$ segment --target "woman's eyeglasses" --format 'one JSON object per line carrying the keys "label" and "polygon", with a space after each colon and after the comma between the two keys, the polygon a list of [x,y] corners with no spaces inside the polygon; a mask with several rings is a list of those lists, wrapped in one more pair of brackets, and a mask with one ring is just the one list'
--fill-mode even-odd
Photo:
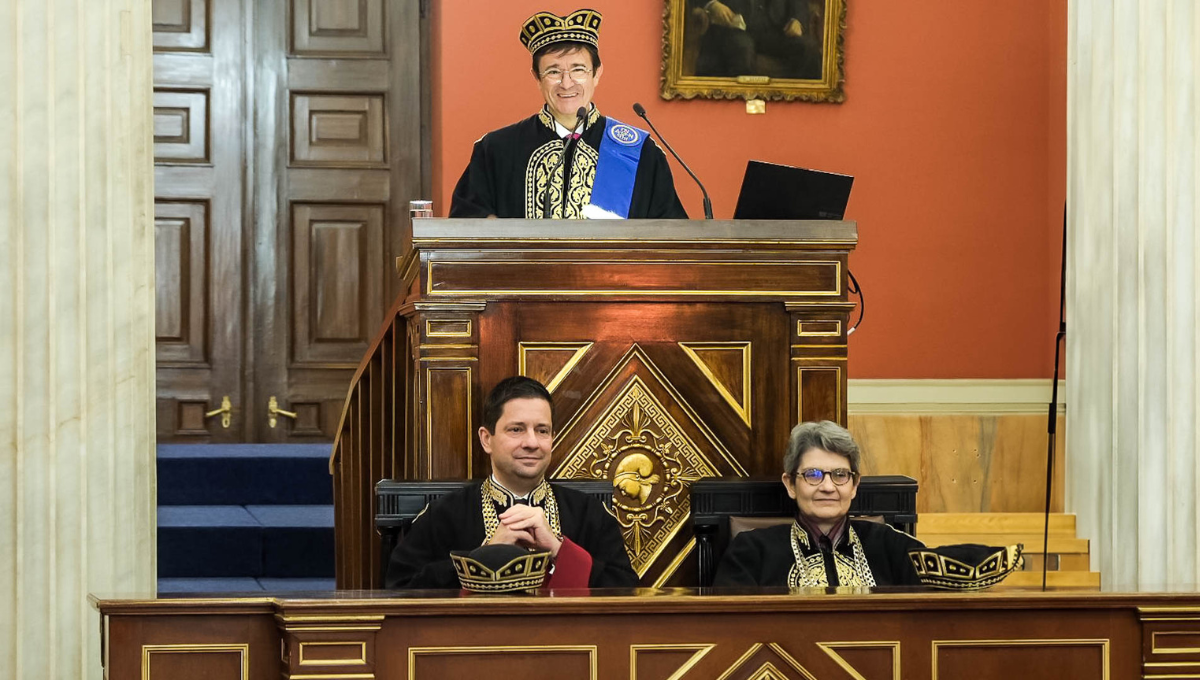
{"label": "woman's eyeglasses", "polygon": [[798,471],[793,475],[803,478],[809,485],[816,486],[820,485],[826,476],[829,476],[836,486],[842,486],[852,481],[858,474],[848,469],[842,468],[830,470],[825,470],[813,468],[807,468]]}

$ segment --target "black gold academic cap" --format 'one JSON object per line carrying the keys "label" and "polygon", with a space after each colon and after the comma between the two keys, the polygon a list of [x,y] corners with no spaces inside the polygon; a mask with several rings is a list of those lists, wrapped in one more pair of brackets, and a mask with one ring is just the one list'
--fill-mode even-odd
{"label": "black gold academic cap", "polygon": [[922,583],[932,587],[951,590],[979,590],[998,584],[1011,572],[1021,568],[1023,561],[1023,544],[998,547],[970,544],[957,544],[909,551],[909,556]]}
{"label": "black gold academic cap", "polygon": [[515,593],[533,591],[542,585],[547,575],[551,560],[550,551],[531,551],[512,544],[483,545],[471,551],[451,551],[451,558],[463,589],[478,593]]}
{"label": "black gold academic cap", "polygon": [[531,54],[548,45],[560,42],[580,42],[590,44],[598,48],[599,29],[602,19],[601,13],[591,9],[579,9],[563,18],[549,12],[538,12],[527,19],[523,24],[520,36],[521,41]]}

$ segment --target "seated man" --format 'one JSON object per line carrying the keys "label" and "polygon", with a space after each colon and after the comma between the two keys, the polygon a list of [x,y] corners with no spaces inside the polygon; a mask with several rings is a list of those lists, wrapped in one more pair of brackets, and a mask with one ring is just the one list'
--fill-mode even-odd
{"label": "seated man", "polygon": [[536,380],[518,376],[503,380],[489,393],[483,407],[483,425],[478,432],[482,446],[491,459],[492,476],[480,482],[471,483],[431,504],[414,521],[408,533],[392,553],[385,580],[386,588],[459,588],[459,582],[449,554],[453,550],[470,550],[486,544],[511,544],[550,552],[555,563],[546,587],[636,587],[638,580],[626,552],[619,525],[600,503],[583,493],[550,485],[544,477],[550,464],[553,435],[550,393]]}
{"label": "seated man", "polygon": [[796,587],[922,585],[907,552],[925,548],[918,540],[885,524],[848,518],[848,511],[859,486],[860,450],[848,431],[831,421],[801,423],[792,430],[784,459],[782,480],[798,508],[795,522],[740,533],[732,540],[716,572],[713,586],[781,586]]}

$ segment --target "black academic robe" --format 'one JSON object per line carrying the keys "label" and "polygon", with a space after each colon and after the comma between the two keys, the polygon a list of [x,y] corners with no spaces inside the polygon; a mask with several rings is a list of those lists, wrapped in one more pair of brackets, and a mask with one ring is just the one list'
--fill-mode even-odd
{"label": "black academic robe", "polygon": [[[583,208],[590,200],[600,145],[605,133],[606,119],[593,107],[584,133],[564,160],[567,144],[558,136],[553,118],[546,109],[525,120],[489,133],[475,143],[471,159],[454,189],[449,217],[473,217],[583,219]],[[676,193],[669,165],[663,152],[648,138],[644,144],[637,167],[628,218],[669,218],[686,219],[687,215]]]}
{"label": "black academic robe", "polygon": [[[791,542],[792,524],[784,524],[739,533],[730,543],[717,569],[713,585],[720,587],[789,586],[789,573],[796,562]],[[862,520],[851,520],[849,524],[860,542],[876,586],[922,585],[908,555],[908,550],[923,549],[924,545],[916,539],[885,524]],[[825,572],[830,575],[834,574],[831,555],[823,552]],[[835,549],[848,557],[850,553],[848,542],[843,539]],[[834,579],[829,579],[830,585],[836,585]]]}
{"label": "black academic robe", "polygon": [[[415,588],[438,589],[461,587],[449,555],[452,550],[471,550],[483,544],[486,536],[482,508],[481,481],[448,494],[433,503],[412,523],[410,530],[391,554],[384,585],[390,589]],[[588,552],[592,559],[589,587],[636,587],[639,579],[630,564],[619,526],[598,501],[583,493],[551,484],[557,504],[562,535]]]}

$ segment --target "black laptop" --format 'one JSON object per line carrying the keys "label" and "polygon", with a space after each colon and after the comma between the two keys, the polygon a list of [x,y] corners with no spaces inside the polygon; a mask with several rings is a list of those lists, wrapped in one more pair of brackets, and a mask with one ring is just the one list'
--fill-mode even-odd
{"label": "black laptop", "polygon": [[843,219],[854,178],[850,176],[751,160],[746,170],[733,219],[839,220]]}

